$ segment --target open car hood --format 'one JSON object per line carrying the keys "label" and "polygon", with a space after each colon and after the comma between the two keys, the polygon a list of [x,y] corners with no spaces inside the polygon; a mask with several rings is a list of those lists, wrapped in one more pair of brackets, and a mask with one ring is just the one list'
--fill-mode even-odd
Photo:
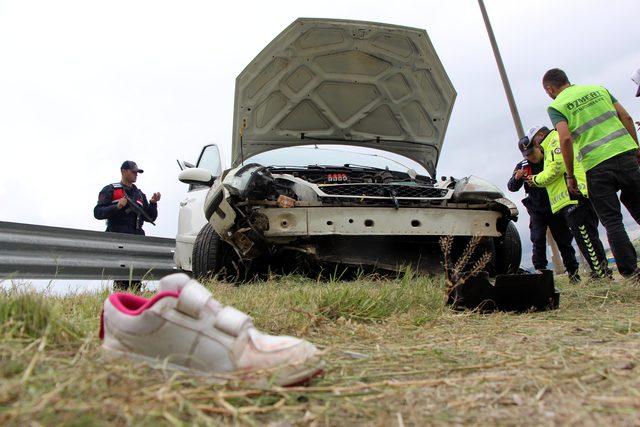
{"label": "open car hood", "polygon": [[236,80],[233,130],[232,165],[236,166],[251,156],[277,148],[315,144],[344,144],[379,149],[405,156],[419,163],[434,177],[435,171],[456,93],[431,43],[425,30],[385,24],[357,21],[301,18],[292,23],[267,46],[241,73]]}

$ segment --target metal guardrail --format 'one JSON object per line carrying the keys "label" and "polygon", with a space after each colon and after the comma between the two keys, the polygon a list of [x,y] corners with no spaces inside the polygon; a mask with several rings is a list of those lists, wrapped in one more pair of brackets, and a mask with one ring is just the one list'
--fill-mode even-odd
{"label": "metal guardrail", "polygon": [[152,280],[177,271],[173,257],[176,241],[172,239],[44,226],[0,221],[0,279],[22,278],[37,279],[113,279],[117,280],[138,279]]}

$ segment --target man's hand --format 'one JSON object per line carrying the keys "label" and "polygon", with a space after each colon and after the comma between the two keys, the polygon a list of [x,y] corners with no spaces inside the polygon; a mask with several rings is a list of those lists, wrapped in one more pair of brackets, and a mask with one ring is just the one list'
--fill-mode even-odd
{"label": "man's hand", "polygon": [[525,174],[525,171],[523,169],[519,169],[517,170],[516,170],[514,175],[515,179],[519,180],[522,179]]}
{"label": "man's hand", "polygon": [[567,186],[568,190],[571,194],[577,195],[581,195],[581,194],[578,188],[577,181],[575,177],[576,176],[569,177],[569,175],[566,179]]}
{"label": "man's hand", "polygon": [[123,198],[119,199],[117,205],[117,209],[121,209],[127,205],[127,200],[124,196]]}
{"label": "man's hand", "polygon": [[159,192],[155,192],[152,196],[150,200],[150,203],[157,203],[161,198],[161,194]]}
{"label": "man's hand", "polygon": [[525,178],[525,182],[530,186],[536,186],[534,179],[535,175],[527,175]]}

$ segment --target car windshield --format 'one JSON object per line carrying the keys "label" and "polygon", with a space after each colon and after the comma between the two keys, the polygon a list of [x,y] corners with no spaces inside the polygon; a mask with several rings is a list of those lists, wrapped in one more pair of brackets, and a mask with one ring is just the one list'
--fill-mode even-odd
{"label": "car windshield", "polygon": [[338,145],[310,145],[308,146],[285,147],[258,154],[245,160],[244,163],[258,163],[265,166],[282,166],[303,167],[315,165],[322,166],[341,166],[347,164],[354,166],[361,166],[405,172],[411,168],[420,174],[428,176],[428,172],[415,161],[399,155],[380,150],[361,147]]}

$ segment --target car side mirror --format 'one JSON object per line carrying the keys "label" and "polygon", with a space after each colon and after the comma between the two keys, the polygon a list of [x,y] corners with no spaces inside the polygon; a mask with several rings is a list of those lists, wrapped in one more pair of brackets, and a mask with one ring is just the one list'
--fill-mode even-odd
{"label": "car side mirror", "polygon": [[188,162],[180,160],[176,160],[181,170],[184,170],[188,168],[193,168],[196,166]]}
{"label": "car side mirror", "polygon": [[180,181],[186,184],[195,185],[202,185],[211,186],[215,179],[209,170],[202,168],[188,168],[181,171],[178,177],[179,181]]}

